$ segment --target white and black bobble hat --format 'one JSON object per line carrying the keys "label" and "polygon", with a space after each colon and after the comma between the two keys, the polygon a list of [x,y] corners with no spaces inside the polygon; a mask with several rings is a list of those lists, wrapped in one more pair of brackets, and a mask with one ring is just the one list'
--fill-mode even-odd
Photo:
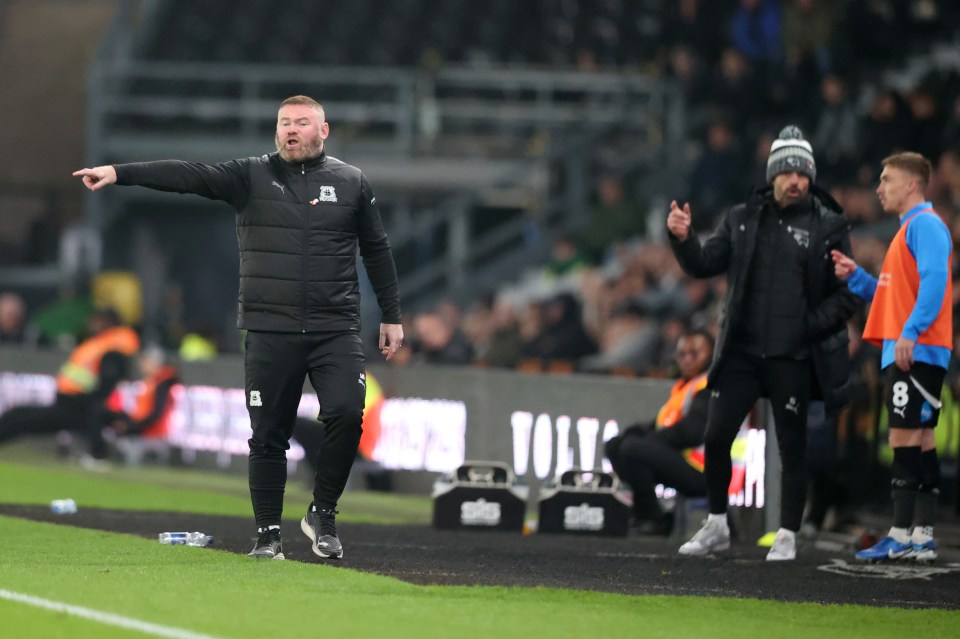
{"label": "white and black bobble hat", "polygon": [[795,171],[807,175],[813,183],[816,178],[816,167],[811,144],[803,138],[802,132],[796,125],[788,125],[781,130],[777,138],[772,144],[767,164],[766,175],[767,183],[771,183],[777,174]]}

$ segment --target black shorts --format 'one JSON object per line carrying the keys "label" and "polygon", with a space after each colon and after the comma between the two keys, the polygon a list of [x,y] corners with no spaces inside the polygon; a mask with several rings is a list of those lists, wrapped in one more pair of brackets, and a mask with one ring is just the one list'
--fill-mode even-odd
{"label": "black shorts", "polygon": [[894,364],[889,367],[887,393],[885,404],[888,412],[889,428],[899,428],[912,429],[936,427],[941,409],[940,397],[946,371],[944,368],[923,363],[914,363],[910,371],[904,372]]}

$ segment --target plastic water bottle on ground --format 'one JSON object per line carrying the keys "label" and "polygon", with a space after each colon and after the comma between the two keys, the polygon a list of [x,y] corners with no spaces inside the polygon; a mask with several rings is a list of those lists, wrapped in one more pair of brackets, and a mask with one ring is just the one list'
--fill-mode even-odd
{"label": "plastic water bottle on ground", "polygon": [[183,545],[200,547],[209,545],[213,541],[213,537],[200,532],[163,532],[159,534],[159,542],[164,544],[175,545]]}
{"label": "plastic water bottle on ground", "polygon": [[51,502],[51,511],[56,514],[75,514],[77,511],[77,505],[73,499],[58,499]]}

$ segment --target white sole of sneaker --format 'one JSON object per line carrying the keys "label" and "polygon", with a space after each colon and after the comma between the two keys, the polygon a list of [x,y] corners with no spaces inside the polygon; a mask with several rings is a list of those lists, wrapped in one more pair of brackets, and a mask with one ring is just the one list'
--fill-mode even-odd
{"label": "white sole of sneaker", "polygon": [[692,549],[684,550],[683,546],[678,550],[679,554],[687,556],[705,556],[716,552],[725,551],[730,548],[730,543],[728,542],[713,547],[713,548],[703,550],[697,549]]}
{"label": "white sole of sneaker", "polygon": [[768,554],[766,557],[766,561],[791,561],[796,559],[796,555],[790,556],[772,556]]}
{"label": "white sole of sneaker", "polygon": [[311,549],[314,554],[325,559],[342,559],[343,553],[342,549],[339,553],[326,553],[317,546],[316,541],[316,535],[314,530],[307,522],[305,517],[301,521],[301,530],[311,541]]}

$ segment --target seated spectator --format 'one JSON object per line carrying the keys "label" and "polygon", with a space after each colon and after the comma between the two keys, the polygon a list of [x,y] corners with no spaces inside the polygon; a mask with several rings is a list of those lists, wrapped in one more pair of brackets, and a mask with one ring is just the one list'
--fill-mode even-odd
{"label": "seated spectator", "polygon": [[680,0],[675,3],[666,3],[663,29],[662,42],[671,47],[681,46],[690,48],[696,57],[703,60],[715,60],[723,43],[723,33],[715,27],[722,18],[716,4],[703,0]]}
{"label": "seated spectator", "polygon": [[951,100],[947,110],[947,115],[944,126],[943,135],[943,143],[947,149],[960,150],[960,95]]}
{"label": "seated spectator", "polygon": [[929,158],[938,158],[944,149],[944,131],[947,119],[940,113],[936,95],[930,88],[920,87],[910,92],[907,97],[907,104],[911,120],[910,127],[910,148]]}
{"label": "seated spectator", "polygon": [[25,334],[26,307],[22,298],[14,292],[0,293],[0,344],[19,344],[24,342]]}
{"label": "seated spectator", "polygon": [[960,213],[960,150],[948,149],[941,154],[939,158],[934,179],[936,186],[932,193],[931,199],[935,204],[937,210],[948,209]]}
{"label": "seated spectator", "polygon": [[550,257],[545,267],[545,274],[550,277],[561,278],[573,274],[586,268],[587,262],[580,250],[575,238],[567,234],[563,234],[556,238],[552,246]]}
{"label": "seated spectator", "polygon": [[834,3],[823,0],[793,0],[784,8],[783,29],[783,44],[788,66],[796,72],[798,68],[807,65],[813,66],[820,77],[832,71],[830,45],[834,38],[837,19]]}
{"label": "seated spectator", "polygon": [[878,177],[876,170],[883,158],[897,151],[912,148],[910,137],[912,125],[905,105],[900,95],[894,90],[887,89],[881,91],[874,97],[865,120],[861,124],[861,131],[858,135],[860,143],[860,167],[858,171],[859,180],[865,185],[872,185]]}
{"label": "seated spectator", "polygon": [[480,358],[480,362],[490,367],[514,367],[519,360],[522,347],[522,343],[517,312],[513,302],[509,300],[498,300],[493,307],[490,318],[492,325],[492,334]]}
{"label": "seated spectator", "polygon": [[513,302],[504,296],[497,300],[490,295],[474,302],[464,319],[464,331],[472,343],[475,353],[475,365],[486,367],[514,367],[519,361],[522,345],[515,306]]}
{"label": "seated spectator", "polygon": [[577,359],[595,352],[596,346],[584,328],[581,307],[573,295],[565,293],[539,303],[539,329],[523,346],[523,355],[529,358],[538,358],[544,360],[566,360],[572,362]]}
{"label": "seated spectator", "polygon": [[91,284],[89,278],[81,274],[69,281],[58,300],[42,308],[32,317],[32,321],[37,327],[39,343],[46,345],[55,345],[67,350],[74,347],[78,342],[88,336],[88,323],[96,310],[90,290]]}
{"label": "seated spectator", "polygon": [[418,315],[414,321],[414,342],[416,350],[413,357],[417,361],[428,364],[447,365],[466,365],[471,363],[473,358],[473,349],[463,332],[458,326],[451,324],[449,315],[438,312],[429,312]]}
{"label": "seated spectator", "polygon": [[171,390],[179,381],[177,369],[165,362],[165,353],[158,347],[152,346],[144,349],[138,358],[138,364],[143,377],[142,387],[137,394],[133,410],[125,418],[115,422],[114,431],[120,436],[115,445],[129,466],[138,466],[147,452],[155,453],[159,461],[164,462],[169,458],[169,446],[166,440],[169,433],[169,422],[174,406]]}
{"label": "seated spectator", "polygon": [[747,58],[756,61],[779,61],[782,50],[782,8],[777,0],[740,0],[738,9],[734,13],[731,24],[731,37],[734,44]]}
{"label": "seated spectator", "polygon": [[897,56],[897,51],[889,46],[890,42],[898,40],[902,35],[898,21],[898,13],[890,2],[871,0],[850,0],[843,4],[840,16],[842,37],[840,42],[847,69],[867,69],[884,65]]}
{"label": "seated spectator", "polygon": [[674,384],[669,398],[660,410],[652,423],[643,423],[630,426],[623,433],[605,442],[605,453],[617,475],[633,489],[633,514],[638,531],[656,534],[669,534],[673,523],[661,509],[655,491],[657,483],[672,487],[684,496],[699,497],[706,496],[706,481],[702,472],[702,465],[697,466],[691,454],[693,450],[703,445],[710,394],[706,389],[708,367],[712,359],[713,338],[705,331],[691,331],[684,334],[678,342],[675,355],[681,378]]}
{"label": "seated spectator", "polygon": [[692,105],[700,104],[704,98],[705,75],[702,68],[703,63],[687,46],[677,45],[670,49],[667,61],[667,73],[679,86],[688,103]]}
{"label": "seated spectator", "polygon": [[649,370],[644,371],[645,376],[656,378],[665,378],[675,376],[676,370],[676,353],[679,340],[686,334],[689,329],[681,318],[673,316],[660,324],[660,334],[656,356]]}
{"label": "seated spectator", "polygon": [[582,238],[582,247],[587,256],[597,262],[601,261],[611,245],[645,233],[646,223],[643,207],[628,197],[623,182],[619,177],[608,175],[601,179],[597,189],[597,203],[590,213],[588,226]]}
{"label": "seated spectator", "polygon": [[[741,131],[747,126],[755,123],[756,118],[763,106],[763,97],[769,89],[760,82],[756,73],[745,56],[734,47],[728,47],[722,51],[715,73],[707,75],[704,82],[708,87],[703,91],[702,104],[714,117],[725,117],[735,130]],[[745,95],[756,96],[756,99],[744,100]],[[769,154],[769,146],[765,151]]]}
{"label": "seated spectator", "polygon": [[[707,132],[705,148],[696,163],[689,180],[688,191],[701,210],[717,211],[727,207],[736,202],[747,188],[742,181],[742,160],[737,137],[726,122],[717,121],[710,124]],[[698,230],[707,231],[713,229],[715,218],[704,214],[697,219]]]}
{"label": "seated spectator", "polygon": [[658,324],[633,304],[627,303],[612,314],[604,326],[599,340],[599,353],[581,358],[578,365],[579,371],[595,373],[631,372],[638,373],[648,370],[655,360],[659,339]]}
{"label": "seated spectator", "polygon": [[824,168],[823,173],[828,175],[837,176],[833,179],[850,179],[855,175],[858,150],[857,128],[858,124],[855,106],[848,96],[846,84],[843,79],[835,75],[828,75],[821,83],[821,97],[822,101],[811,141],[814,148],[820,150],[818,161]]}

